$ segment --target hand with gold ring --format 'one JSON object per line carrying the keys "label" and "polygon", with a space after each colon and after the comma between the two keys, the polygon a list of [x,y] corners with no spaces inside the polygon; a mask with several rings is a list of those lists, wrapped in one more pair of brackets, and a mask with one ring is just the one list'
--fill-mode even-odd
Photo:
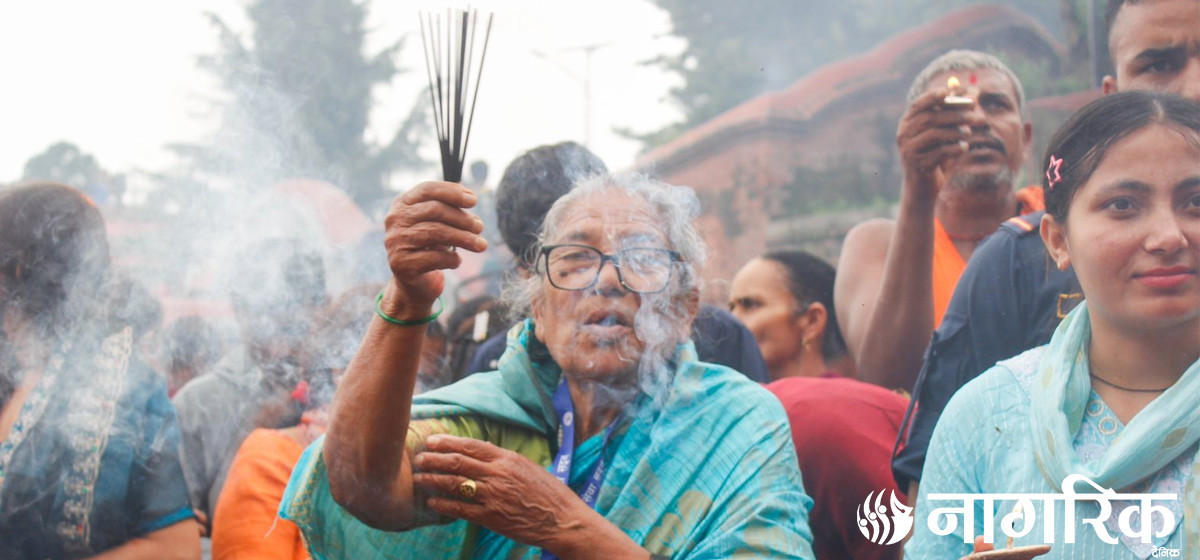
{"label": "hand with gold ring", "polygon": [[470,500],[475,498],[478,488],[477,481],[468,478],[459,484],[458,489],[458,493],[462,498]]}
{"label": "hand with gold ring", "polygon": [[612,539],[628,538],[617,528],[588,506],[570,489],[543,467],[516,453],[480,440],[437,434],[426,438],[426,450],[414,456],[413,484],[431,495],[425,504],[439,515],[470,521],[519,542],[553,551],[561,558],[574,557],[575,548],[599,535]]}

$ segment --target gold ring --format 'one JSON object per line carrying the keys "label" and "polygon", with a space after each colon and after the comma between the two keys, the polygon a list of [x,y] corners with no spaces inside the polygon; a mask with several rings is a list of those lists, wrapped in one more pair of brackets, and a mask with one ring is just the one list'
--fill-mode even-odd
{"label": "gold ring", "polygon": [[458,487],[458,492],[463,498],[470,499],[475,497],[477,493],[477,482],[471,479],[465,479]]}

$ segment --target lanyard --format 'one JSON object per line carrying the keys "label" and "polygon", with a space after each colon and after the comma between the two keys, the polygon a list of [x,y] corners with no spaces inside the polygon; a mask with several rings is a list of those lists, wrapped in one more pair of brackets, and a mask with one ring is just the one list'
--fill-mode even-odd
{"label": "lanyard", "polygon": [[[556,478],[569,487],[570,474],[575,451],[574,408],[565,376],[556,390],[553,400],[557,417],[559,418],[558,435],[559,450],[552,465],[552,472]],[[605,430],[601,456],[589,477],[583,492],[578,495],[590,508],[594,508],[606,469],[604,450],[610,440],[618,420],[613,420]],[[555,560],[558,558],[548,551],[543,550],[541,560]]]}

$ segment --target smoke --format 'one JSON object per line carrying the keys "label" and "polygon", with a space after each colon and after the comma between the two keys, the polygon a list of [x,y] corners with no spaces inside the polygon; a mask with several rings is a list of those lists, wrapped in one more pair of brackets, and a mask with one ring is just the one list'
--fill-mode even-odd
{"label": "smoke", "polygon": [[[74,188],[50,183],[34,183],[13,187],[0,194],[0,316],[0,405],[16,405],[15,397],[21,395],[20,420],[5,437],[17,449],[8,459],[0,524],[5,531],[0,543],[0,555],[7,556],[11,546],[24,551],[46,550],[44,541],[35,546],[21,541],[62,529],[50,522],[66,523],[59,499],[69,503],[87,498],[98,475],[94,466],[104,451],[111,450],[116,462],[143,452],[153,456],[161,418],[144,400],[156,385],[151,374],[135,360],[135,334],[157,325],[157,306],[137,284],[127,279],[113,280],[104,223],[96,204]],[[87,552],[90,547],[73,539],[74,532],[61,535],[63,549],[70,553]],[[102,549],[113,545],[113,534],[99,530],[93,544]],[[121,522],[95,517],[92,525]],[[141,442],[148,446],[132,450]]]}
{"label": "smoke", "polygon": [[[588,379],[594,406],[611,409],[632,401],[639,392],[650,395],[655,405],[663,405],[670,391],[674,373],[672,361],[677,345],[689,339],[694,302],[703,284],[696,271],[704,266],[706,255],[702,240],[692,224],[700,206],[691,189],[670,186],[639,175],[604,175],[586,179],[556,202],[545,217],[537,248],[553,243],[595,243],[606,239],[611,251],[648,246],[674,249],[681,255],[680,262],[671,263],[671,279],[662,291],[637,294],[632,317],[633,336],[608,340],[584,340],[586,316],[597,304],[620,315],[627,295],[623,287],[605,287],[598,283],[582,291],[568,292],[550,286],[546,280],[545,259],[540,260],[534,274],[508,284],[503,298],[513,312],[531,316],[536,305],[543,311],[539,330],[555,341],[544,340],[559,365],[570,364],[585,370],[596,367],[595,358],[579,364],[579,356],[589,356],[582,348],[598,345],[628,366],[627,375],[616,374],[607,379]],[[570,300],[549,297],[560,292],[574,294]],[[580,371],[565,371],[572,376],[585,373]]]}
{"label": "smoke", "polygon": [[[214,366],[207,377],[224,376],[245,399],[264,398],[250,404],[276,416],[267,420],[230,399],[229,406],[196,411],[200,422],[182,428],[205,431],[204,454],[232,458],[244,422],[295,422],[291,390],[314,369],[313,404],[329,401],[333,374],[344,368],[360,343],[378,285],[344,302],[341,316],[317,315],[333,295],[388,275],[379,226],[336,185],[348,176],[345,170],[317,163],[313,139],[296,124],[305,101],[270,84],[260,69],[244,67],[228,85],[233,91],[205,145],[179,148],[187,156],[172,173],[159,177],[161,189],[144,208],[99,207],[68,187],[7,187],[0,196],[0,406],[7,404],[24,384],[43,381],[23,402],[42,412],[11,462],[4,488],[4,511],[23,512],[16,518],[0,517],[0,529],[26,522],[29,536],[54,533],[43,513],[62,514],[54,496],[75,482],[76,465],[86,464],[78,438],[89,433],[130,458],[149,451],[176,453],[176,443],[142,429],[153,419],[147,408],[166,381],[154,379],[147,362],[166,374],[172,354],[158,351],[154,342],[164,322],[192,314],[214,327],[192,329],[196,341],[177,331],[161,337],[175,348],[199,345],[224,348],[226,358],[248,357],[251,365],[236,369],[228,359]],[[0,557],[21,545],[0,537]],[[147,353],[142,357],[135,339],[145,336]],[[209,429],[219,424],[231,424],[238,430]],[[170,457],[155,457],[156,464],[169,464]],[[266,384],[271,392],[248,389]],[[210,393],[215,400],[231,393]],[[181,426],[187,411],[180,405]]]}

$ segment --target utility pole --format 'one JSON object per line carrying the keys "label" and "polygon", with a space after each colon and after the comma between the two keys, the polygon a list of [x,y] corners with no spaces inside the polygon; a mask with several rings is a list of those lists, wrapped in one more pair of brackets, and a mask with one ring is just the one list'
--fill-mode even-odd
{"label": "utility pole", "polygon": [[552,58],[544,52],[535,49],[530,51],[534,55],[553,64],[582,86],[584,106],[583,117],[583,146],[590,148],[592,120],[592,56],[596,51],[613,45],[613,42],[605,42],[560,49],[562,53],[577,52],[583,52],[585,59],[584,75],[581,77],[560,62]]}

